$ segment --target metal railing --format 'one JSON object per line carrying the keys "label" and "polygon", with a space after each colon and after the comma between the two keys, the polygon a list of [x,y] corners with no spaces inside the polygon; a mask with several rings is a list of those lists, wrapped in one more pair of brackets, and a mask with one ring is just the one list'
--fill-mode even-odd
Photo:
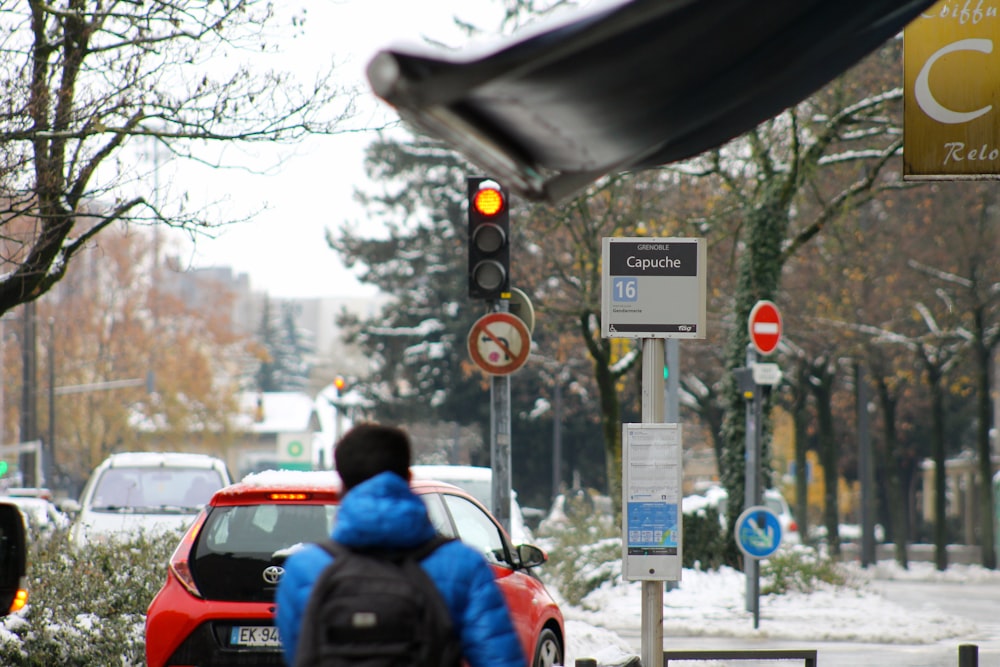
{"label": "metal railing", "polygon": [[664,651],[664,667],[668,666],[671,660],[677,661],[686,660],[691,661],[730,660],[803,660],[804,667],[817,667],[817,651],[813,649],[756,649],[754,650],[676,650]]}
{"label": "metal railing", "polygon": [[[671,660],[676,661],[742,660],[772,660],[776,661],[789,660],[804,660],[804,667],[817,667],[817,651],[813,649],[758,649],[754,650],[670,650],[663,653],[664,667],[668,666]],[[978,667],[978,646],[973,644],[963,644],[958,647],[959,667]],[[596,660],[591,658],[577,658],[574,667],[599,667]],[[625,667],[641,667],[638,657],[628,663]]]}

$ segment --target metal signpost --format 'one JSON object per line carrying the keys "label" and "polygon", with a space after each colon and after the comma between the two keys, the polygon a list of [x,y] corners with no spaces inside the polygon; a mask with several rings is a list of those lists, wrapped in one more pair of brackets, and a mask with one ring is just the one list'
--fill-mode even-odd
{"label": "metal signpost", "polygon": [[[657,339],[705,338],[706,332],[706,252],[703,238],[604,238],[602,248],[602,337],[642,338],[642,424],[623,424],[622,438],[623,570],[625,578],[642,581],[641,664],[647,667],[663,667],[663,603],[664,581],[678,581],[681,575],[683,542],[681,505],[682,455],[680,423],[663,423],[666,404],[663,376],[666,352],[664,343]],[[670,371],[676,384],[678,353],[673,347]]]}
{"label": "metal signpost", "polygon": [[[510,531],[510,498],[511,476],[510,455],[511,439],[510,396],[510,374],[521,368],[529,356],[531,341],[528,325],[519,318],[505,310],[485,314],[471,327],[467,342],[470,357],[479,368],[491,376],[491,466],[493,473],[493,496],[494,514],[505,530]],[[500,307],[507,308],[507,300],[501,300]]]}
{"label": "metal signpost", "polygon": [[[757,362],[757,354],[768,355],[775,351],[780,341],[782,330],[781,314],[776,305],[769,301],[761,300],[756,303],[749,314],[747,325],[751,343],[747,347],[745,368],[735,370],[741,391],[746,401],[745,443],[745,481],[744,516],[752,509],[759,510],[762,500],[761,477],[761,452],[763,399],[761,387],[770,387],[780,382],[781,372],[777,364],[762,364]],[[759,626],[759,559],[764,556],[751,557],[744,560],[744,570],[746,581],[746,609],[754,614],[754,628]],[[744,546],[737,533],[737,541],[742,551]]]}

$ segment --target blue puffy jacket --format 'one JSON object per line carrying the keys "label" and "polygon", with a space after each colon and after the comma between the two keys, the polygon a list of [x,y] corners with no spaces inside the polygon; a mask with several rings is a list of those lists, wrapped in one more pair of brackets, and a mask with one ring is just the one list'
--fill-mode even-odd
{"label": "blue puffy jacket", "polygon": [[[466,660],[470,667],[525,667],[526,661],[505,602],[483,555],[459,541],[452,541],[440,547],[422,561],[421,565],[436,584],[448,606]],[[436,534],[422,500],[411,491],[407,482],[394,473],[384,472],[358,485],[344,496],[332,535],[334,540],[350,547],[410,548],[425,542]],[[285,660],[288,665],[294,665],[300,622],[317,576],[332,562],[332,557],[319,546],[311,544],[288,557],[276,594],[276,623],[281,634]]]}

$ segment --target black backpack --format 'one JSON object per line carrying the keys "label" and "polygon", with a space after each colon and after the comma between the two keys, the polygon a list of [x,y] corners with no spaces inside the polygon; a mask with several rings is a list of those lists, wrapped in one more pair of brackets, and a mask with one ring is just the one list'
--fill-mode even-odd
{"label": "black backpack", "polygon": [[319,574],[302,617],[295,667],[458,667],[461,659],[461,650],[446,604],[437,587],[418,563],[450,538],[437,537],[412,550],[355,550],[330,540],[318,544],[334,557],[334,561]]}

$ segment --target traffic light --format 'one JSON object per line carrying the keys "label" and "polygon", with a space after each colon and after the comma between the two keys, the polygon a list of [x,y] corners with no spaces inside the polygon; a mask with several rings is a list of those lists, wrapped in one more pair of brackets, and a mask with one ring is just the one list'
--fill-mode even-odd
{"label": "traffic light", "polygon": [[510,286],[509,268],[510,252],[510,235],[507,191],[495,181],[487,178],[468,178],[469,251],[468,256],[469,296],[474,299],[496,300],[502,298],[509,298]]}
{"label": "traffic light", "polygon": [[337,376],[334,380],[333,385],[339,397],[341,395],[346,386],[346,379],[342,376]]}

